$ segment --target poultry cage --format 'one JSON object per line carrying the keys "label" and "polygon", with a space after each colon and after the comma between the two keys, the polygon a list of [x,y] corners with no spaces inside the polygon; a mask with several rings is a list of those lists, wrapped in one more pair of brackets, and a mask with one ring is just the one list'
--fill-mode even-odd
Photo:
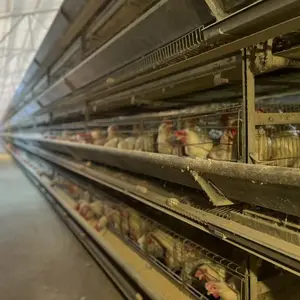
{"label": "poultry cage", "polygon": [[[246,270],[246,263],[244,255],[240,256],[234,251],[225,259],[223,255],[217,254],[216,249],[210,251],[208,246],[200,246],[187,238],[173,232],[130,206],[127,200],[120,201],[88,184],[84,183],[83,179],[75,179],[74,175],[66,175],[65,171],[56,170],[54,179],[52,183],[57,188],[63,191],[73,199],[74,209],[93,227],[98,231],[109,230],[113,232],[121,239],[148,260],[156,268],[165,274],[180,286],[191,293],[195,298],[204,300],[213,299],[248,299],[249,287],[249,275]],[[271,299],[278,300],[286,293],[288,285],[295,287],[292,298],[296,300],[299,295],[297,278],[272,267],[270,272],[264,275],[258,274],[257,292],[259,300]],[[282,221],[274,213],[269,215],[260,209],[256,211],[252,209],[243,210],[243,216],[252,217],[252,228],[257,225],[254,220],[268,219],[274,224],[273,231],[284,222],[286,229],[298,229],[297,225],[289,221]],[[237,207],[233,209],[223,207],[205,210],[216,216],[220,216],[229,220],[249,225],[241,216],[241,211]],[[30,154],[17,149],[18,154],[31,167],[40,171],[49,164],[44,162],[35,166],[35,158]],[[76,186],[81,192],[80,197],[70,192],[69,186]],[[289,242],[296,242],[297,237],[285,232]],[[265,228],[256,227],[257,230],[266,232]],[[285,239],[281,234],[280,239]]]}
{"label": "poultry cage", "polygon": [[[274,166],[300,168],[300,153],[299,120],[295,120],[299,115],[300,107],[296,104],[286,104],[283,100],[282,103],[273,100],[273,103],[267,103],[271,101],[264,103],[261,101],[256,104],[256,111],[260,114],[268,114],[268,120],[267,124],[261,123],[260,125],[256,125],[256,153],[251,157],[255,163],[259,163]],[[294,119],[297,123],[293,123]]]}
{"label": "poultry cage", "polygon": [[[89,128],[84,131],[78,129],[57,131],[53,130],[51,134],[47,133],[43,135],[46,138],[77,142],[82,143],[89,143],[101,146],[117,148],[123,150],[135,150],[147,152],[153,152],[183,156],[188,156],[200,158],[208,158],[227,161],[239,161],[241,158],[241,127],[242,113],[241,106],[237,104],[227,105],[209,105],[175,112],[174,115],[170,112],[161,117],[157,114],[151,114],[147,116],[126,117],[118,119],[95,121],[93,128]],[[202,111],[202,113],[193,112],[193,111]],[[208,113],[204,112],[208,109]]]}
{"label": "poultry cage", "polygon": [[[243,136],[247,136],[247,132],[243,132],[242,123],[243,110],[241,105],[233,104],[223,109],[222,104],[213,106],[215,110],[205,113],[209,106],[201,106],[202,113],[194,114],[190,108],[190,114],[184,114],[187,110],[165,113],[163,118],[159,114],[145,115],[108,120],[104,120],[92,122],[94,128],[88,128],[84,134],[81,130],[53,132],[51,138],[77,142],[90,143],[102,146],[117,148],[123,150],[135,150],[173,155],[188,156],[195,158],[211,159],[225,161],[241,162],[245,161],[243,154]],[[267,104],[261,101],[257,101],[256,110],[257,119],[260,124],[255,126],[255,141],[254,153],[249,154],[253,164],[264,164],[274,166],[299,168],[300,162],[299,158],[300,152],[299,123],[288,123],[291,115],[295,118],[299,110],[298,105],[288,104]],[[260,114],[268,114],[269,120],[265,126],[260,119]],[[275,113],[280,118],[279,125],[272,119]],[[283,115],[288,112],[288,116]],[[95,124],[99,124],[97,129]]]}
{"label": "poultry cage", "polygon": [[[247,277],[246,270],[239,266],[235,263],[205,248],[200,246],[189,240],[171,231],[155,221],[147,217],[136,210],[122,203],[119,203],[109,196],[104,194],[100,195],[96,192],[95,196],[91,190],[89,201],[76,198],[76,203],[75,208],[81,216],[85,218],[96,230],[101,231],[106,228],[112,231],[124,241],[130,245],[145,257],[158,268],[191,293],[198,299],[206,300],[211,299],[212,295],[217,299],[223,295],[229,295],[235,299],[246,299],[247,281]],[[97,208],[95,205],[96,201],[98,204]]]}
{"label": "poultry cage", "polygon": [[[94,213],[89,215],[85,214],[79,208],[79,212],[96,230],[101,231],[106,228],[114,233],[144,257],[145,257],[157,268],[167,275],[174,281],[190,292],[195,298],[204,300],[213,299],[247,299],[249,274],[246,272],[245,265],[246,261],[234,262],[219,255],[208,249],[198,245],[188,239],[176,234],[160,224],[150,219],[134,209],[116,201],[110,197],[104,194],[100,197],[98,192],[95,196],[90,190],[90,200],[89,204],[90,208],[95,209],[95,202],[101,203],[101,208],[98,215]],[[271,299],[280,299],[287,288],[287,284],[292,284],[295,288],[295,294],[293,299],[297,299],[298,295],[297,281],[292,277],[278,270],[272,272],[268,276],[264,275],[258,275],[262,278],[258,283],[258,300]],[[236,256],[235,251],[232,256]],[[279,285],[278,280],[282,281]],[[240,259],[237,254],[237,259]]]}

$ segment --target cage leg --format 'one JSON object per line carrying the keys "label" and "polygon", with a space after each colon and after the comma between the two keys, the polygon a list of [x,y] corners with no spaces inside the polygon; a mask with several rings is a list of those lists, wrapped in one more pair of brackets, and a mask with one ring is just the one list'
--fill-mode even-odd
{"label": "cage leg", "polygon": [[258,281],[257,277],[258,269],[260,264],[259,263],[260,259],[250,254],[248,263],[249,275],[249,295],[248,299],[251,300],[258,300]]}
{"label": "cage leg", "polygon": [[242,49],[243,53],[243,66],[242,70],[243,88],[243,124],[242,145],[242,149],[243,161],[246,163],[251,163],[250,157],[255,151],[255,76],[251,68],[254,62],[255,56],[251,55],[251,48]]}
{"label": "cage leg", "polygon": [[84,128],[85,132],[88,132],[88,126],[90,119],[90,107],[88,103],[89,102],[85,102],[84,115]]}

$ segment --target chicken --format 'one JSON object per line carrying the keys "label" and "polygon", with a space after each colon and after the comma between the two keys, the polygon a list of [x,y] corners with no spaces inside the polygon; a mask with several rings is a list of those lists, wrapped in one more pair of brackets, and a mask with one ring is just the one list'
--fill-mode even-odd
{"label": "chicken", "polygon": [[175,136],[184,144],[185,148],[185,152],[188,156],[196,158],[207,158],[208,154],[211,150],[213,147],[213,142],[211,138],[204,132],[200,131],[201,132],[196,132],[196,130],[187,128],[188,129],[179,130],[175,132]]}
{"label": "chicken", "polygon": [[217,265],[207,260],[199,260],[202,261],[197,269],[194,276],[200,280],[211,281],[224,281],[226,276],[226,270],[223,266],[219,265]]}
{"label": "chicken", "polygon": [[71,183],[67,185],[67,189],[68,193],[73,199],[77,199],[79,198],[82,191],[77,185]]}
{"label": "chicken", "polygon": [[104,145],[106,147],[110,147],[117,148],[118,144],[123,140],[123,138],[118,132],[118,127],[115,125],[110,125],[107,129],[107,137],[106,141]]}
{"label": "chicken", "polygon": [[154,148],[155,142],[155,137],[154,133],[150,132],[146,132],[141,135],[137,137],[135,145],[135,150],[140,151],[151,152],[155,152],[155,146]]}
{"label": "chicken", "polygon": [[62,175],[56,174],[54,177],[54,178],[51,183],[51,186],[57,186],[61,188],[65,188],[63,187],[66,186],[68,182],[66,182],[68,181],[61,176]]}
{"label": "chicken", "polygon": [[72,134],[68,131],[63,131],[61,136],[60,139],[64,141],[70,141],[71,139]]}
{"label": "chicken", "polygon": [[100,130],[96,129],[91,131],[90,132],[91,140],[94,145],[101,145],[101,146],[105,144],[106,140],[105,134]]}
{"label": "chicken", "polygon": [[116,231],[121,232],[122,232],[122,217],[121,213],[118,209],[114,209],[108,217],[109,223]]}
{"label": "chicken", "polygon": [[271,141],[263,127],[259,126],[256,130],[255,143],[255,153],[252,154],[252,158],[253,158],[255,163],[263,163],[271,160],[271,150],[270,152],[271,145]]}
{"label": "chicken", "polygon": [[76,133],[72,133],[70,136],[69,141],[72,142],[77,142],[77,134]]}
{"label": "chicken", "polygon": [[76,211],[79,211],[81,206],[85,201],[84,200],[80,200],[76,202],[74,207]]}
{"label": "chicken", "polygon": [[294,166],[299,158],[300,154],[300,141],[299,136],[291,131],[283,131],[278,133],[272,137],[271,154],[272,152],[271,158],[274,163],[274,165],[284,167],[294,167]]}
{"label": "chicken", "polygon": [[220,139],[220,143],[218,145],[214,145],[208,155],[208,158],[216,160],[229,161],[234,160],[235,156],[233,152],[233,148],[234,138],[237,132],[233,129],[226,129]]}
{"label": "chicken", "polygon": [[142,236],[138,241],[138,243],[141,249],[145,250],[148,254],[154,257],[159,260],[164,260],[165,256],[165,249],[163,245],[153,236],[150,234],[146,236]]}
{"label": "chicken", "polygon": [[168,154],[173,154],[174,150],[173,144],[174,140],[174,136],[172,130],[172,122],[168,120],[166,120],[160,125],[158,129],[157,144],[158,151],[159,153]]}
{"label": "chicken", "polygon": [[128,137],[121,141],[119,143],[117,147],[117,148],[125,150],[135,150],[136,146],[136,143],[141,134],[141,132],[138,125],[134,124],[136,125],[133,125],[132,136]]}
{"label": "chicken", "polygon": [[147,224],[146,220],[144,220],[142,216],[136,211],[132,209],[127,209],[125,216],[127,215],[128,217],[128,231],[130,238],[137,242],[145,233],[145,231]]}
{"label": "chicken", "polygon": [[136,139],[135,137],[128,137],[124,139],[119,142],[117,146],[118,149],[127,150],[133,150],[135,149]]}
{"label": "chicken", "polygon": [[108,221],[108,217],[106,216],[102,216],[96,223],[94,227],[95,227],[96,230],[100,232],[101,231],[107,227]]}
{"label": "chicken", "polygon": [[206,290],[207,288],[208,295],[212,295],[217,299],[219,298],[223,300],[240,300],[239,293],[230,288],[224,281],[208,281],[205,285]]}
{"label": "chicken", "polygon": [[135,143],[134,150],[141,151],[145,151],[144,148],[145,150],[144,143],[144,136],[140,135],[142,136],[137,137]]}
{"label": "chicken", "polygon": [[300,158],[296,159],[296,160],[292,167],[295,168],[300,168]]}
{"label": "chicken", "polygon": [[150,234],[152,242],[155,241],[155,243],[160,245],[160,247],[158,247],[158,252],[160,256],[162,251],[160,248],[161,248],[162,246],[164,255],[163,259],[167,267],[171,269],[172,270],[178,270],[182,267],[183,261],[183,253],[182,249],[183,247],[183,243],[170,235],[167,233],[158,229],[154,230],[156,231],[151,232],[151,234]]}
{"label": "chicken", "polygon": [[88,143],[92,143],[92,139],[90,134],[88,133],[77,133],[76,136],[76,140],[78,143],[82,143],[84,144]]}
{"label": "chicken", "polygon": [[89,192],[84,190],[82,191],[81,192],[81,196],[80,197],[84,200],[88,202],[90,202],[91,198],[91,196]]}
{"label": "chicken", "polygon": [[146,251],[146,245],[145,247],[146,241],[146,235],[143,235],[138,239],[137,244],[138,244],[140,249],[144,251]]}
{"label": "chicken", "polygon": [[79,204],[78,209],[79,214],[85,219],[87,220],[91,220],[91,219],[95,218],[95,214],[93,210],[91,209],[90,205],[87,201],[83,200],[80,200]]}
{"label": "chicken", "polygon": [[136,125],[134,128],[134,135],[136,138],[134,149],[135,150],[140,151],[151,152],[155,152],[155,134],[152,132],[148,130],[141,132],[140,128]]}
{"label": "chicken", "polygon": [[90,204],[90,208],[94,213],[96,218],[100,218],[103,214],[104,213],[103,204],[99,201],[97,200],[95,201]]}

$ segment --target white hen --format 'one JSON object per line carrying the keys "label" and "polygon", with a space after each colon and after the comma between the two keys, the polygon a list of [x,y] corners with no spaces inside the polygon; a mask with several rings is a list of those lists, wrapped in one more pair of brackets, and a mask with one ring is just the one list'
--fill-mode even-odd
{"label": "white hen", "polygon": [[115,148],[118,146],[119,142],[123,140],[123,137],[119,134],[117,125],[110,125],[107,129],[107,137],[106,141],[104,145],[106,147],[111,147]]}
{"label": "white hen", "polygon": [[224,281],[209,281],[205,284],[205,288],[206,288],[209,295],[213,295],[216,298],[220,298],[223,300],[239,300],[239,293],[230,288]]}
{"label": "white hen", "polygon": [[227,129],[223,132],[223,134],[218,145],[214,145],[210,152],[209,151],[208,158],[210,158],[216,160],[229,161],[233,160],[235,158],[233,152],[234,148],[233,146],[234,142],[234,138],[236,134],[235,130]]}
{"label": "white hen", "polygon": [[204,132],[197,132],[196,130],[192,129],[184,129],[175,132],[175,136],[184,144],[185,148],[185,152],[188,156],[196,158],[207,158],[208,153],[210,152],[213,146],[213,142],[211,138]]}
{"label": "white hen", "polygon": [[173,136],[172,129],[172,122],[167,120],[168,121],[164,121],[159,127],[158,130],[157,145],[158,151],[159,153],[168,154],[173,154],[174,149],[172,143]]}

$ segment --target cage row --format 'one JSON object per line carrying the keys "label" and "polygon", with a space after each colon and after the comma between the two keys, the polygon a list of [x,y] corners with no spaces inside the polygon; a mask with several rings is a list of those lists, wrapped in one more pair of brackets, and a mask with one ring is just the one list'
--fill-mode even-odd
{"label": "cage row", "polygon": [[157,223],[149,219],[136,210],[119,202],[93,195],[77,185],[58,175],[52,184],[57,185],[76,201],[74,209],[99,232],[108,228],[137,247],[141,251],[151,260],[181,281],[187,287],[202,299],[215,299],[232,300],[243,299],[242,295],[244,291],[244,278],[240,267],[228,260],[168,230]]}
{"label": "cage row", "polygon": [[[92,144],[100,146],[117,148],[123,150],[132,150],[150,152],[155,152],[164,154],[184,156],[195,158],[211,159],[225,161],[243,161],[242,154],[243,136],[241,123],[238,118],[231,118],[223,115],[219,120],[188,119],[180,122],[171,120],[164,120],[156,127],[145,126],[151,124],[145,124],[143,129],[138,125],[130,125],[126,126],[110,125],[106,130],[102,129],[94,129],[84,132],[75,132],[67,131],[57,132],[51,135],[48,134],[43,137],[73,142]],[[278,125],[256,126],[253,144],[254,144],[254,152],[250,154],[254,163],[261,163],[275,166],[300,168],[300,140],[298,127],[291,124],[286,125]]]}

